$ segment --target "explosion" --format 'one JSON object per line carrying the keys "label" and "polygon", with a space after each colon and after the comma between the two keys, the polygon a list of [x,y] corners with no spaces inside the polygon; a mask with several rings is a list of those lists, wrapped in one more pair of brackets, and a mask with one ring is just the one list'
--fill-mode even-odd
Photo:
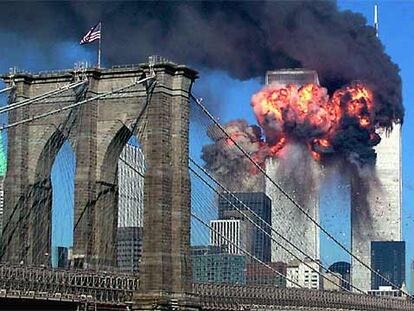
{"label": "explosion", "polygon": [[[281,168],[285,169],[291,166],[288,162],[292,162],[292,150],[300,151],[302,162],[310,154],[317,163],[325,162],[331,159],[342,159],[354,164],[361,173],[375,164],[376,156],[373,147],[380,142],[380,136],[376,133],[376,129],[381,127],[381,122],[377,121],[375,101],[373,93],[368,86],[360,82],[354,82],[328,95],[327,89],[311,82],[300,87],[294,84],[285,85],[276,83],[264,87],[257,93],[252,96],[251,103],[259,126],[249,125],[243,120],[234,120],[224,126],[228,136],[224,134],[214,126],[209,128],[208,135],[214,142],[203,147],[202,156],[207,168],[214,172],[216,177],[233,191],[255,190],[259,191],[263,186],[263,182],[257,168],[242,153],[235,145],[235,142],[247,152],[257,164],[264,168],[267,158],[279,158],[282,164]],[[291,167],[291,171],[296,171]]]}
{"label": "explosion", "polygon": [[[362,164],[375,162],[375,153],[371,148],[381,141],[375,131],[376,126],[373,94],[367,86],[359,82],[355,82],[336,91],[330,98],[326,89],[312,83],[299,87],[293,84],[286,85],[274,84],[265,87],[252,97],[252,106],[259,124],[263,128],[266,140],[266,147],[269,151],[268,156],[282,156],[283,148],[286,144],[300,142],[306,144],[313,158],[319,162],[330,155],[339,154],[358,158]],[[344,141],[344,137],[350,138]]]}

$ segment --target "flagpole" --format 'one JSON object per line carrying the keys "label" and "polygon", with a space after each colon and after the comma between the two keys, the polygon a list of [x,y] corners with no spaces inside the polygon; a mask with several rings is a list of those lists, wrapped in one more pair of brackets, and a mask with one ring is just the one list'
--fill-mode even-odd
{"label": "flagpole", "polygon": [[101,48],[102,32],[102,23],[100,23],[100,35],[98,45],[98,68],[101,68]]}

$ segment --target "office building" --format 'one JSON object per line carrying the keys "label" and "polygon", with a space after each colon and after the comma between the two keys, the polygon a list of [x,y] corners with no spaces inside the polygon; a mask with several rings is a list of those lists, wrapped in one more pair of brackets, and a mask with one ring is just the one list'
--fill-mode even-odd
{"label": "office building", "polygon": [[128,273],[138,273],[142,254],[143,213],[144,201],[144,177],[145,169],[144,154],[140,148],[131,144],[127,144],[121,153],[118,163],[118,185],[119,189],[118,210],[117,251],[117,263],[119,272]]}
{"label": "office building", "polygon": [[52,247],[52,267],[54,268],[58,268],[65,269],[69,267],[69,249],[66,247],[56,246],[58,247]]}
{"label": "office building", "polygon": [[238,219],[229,219],[225,220],[214,220],[210,221],[210,225],[212,229],[210,233],[210,245],[214,246],[218,246],[227,245],[229,254],[245,255],[246,254],[242,251],[247,249],[248,236],[247,235],[247,229],[245,221]]}
{"label": "office building", "polygon": [[378,289],[374,289],[368,290],[368,294],[372,296],[387,298],[401,298],[399,299],[405,298],[405,296],[401,290],[397,289],[393,289],[393,287],[391,286],[379,286],[379,288]]}
{"label": "office building", "polygon": [[395,289],[400,289],[405,282],[405,241],[371,241],[371,268],[376,271],[392,283],[391,284],[374,273],[371,273],[371,282],[372,290],[377,290],[381,286],[391,286]]}
{"label": "office building", "polygon": [[209,245],[197,245],[195,246],[191,246],[190,251],[191,256],[198,256],[216,254],[228,254],[228,246],[226,245],[217,246]]}
{"label": "office building", "polygon": [[[284,250],[282,246],[286,246],[286,241],[276,233],[282,234],[284,238],[288,240],[302,250],[305,254],[293,249],[292,251],[296,256],[302,260],[306,258],[318,259],[320,245],[319,228],[284,194],[270,181],[266,179],[266,194],[272,199],[272,227],[276,232],[272,232],[271,262],[275,262],[279,261],[288,262],[296,258]],[[290,145],[285,147],[297,154],[297,165],[283,165],[284,159],[275,158],[271,158],[266,161],[266,172],[270,177],[274,181],[279,185],[300,205],[303,210],[315,220],[319,222],[319,181],[317,178],[309,182],[304,179],[294,178],[295,172],[287,171],[285,169],[299,170],[313,176],[319,176],[319,166],[307,153],[296,149],[302,149],[307,147],[298,145]]]}
{"label": "office building", "polygon": [[247,285],[270,285],[281,288],[285,288],[286,284],[287,264],[280,262],[273,263],[273,262],[266,263],[266,265],[261,263],[255,262],[253,263],[248,263],[246,266],[246,281]]}
{"label": "office building", "polygon": [[223,253],[222,250],[226,251],[226,247],[216,246],[210,246],[206,247],[192,247],[191,252],[193,282],[198,283],[234,284],[242,285],[246,284],[246,257],[242,255],[238,255]]}
{"label": "office building", "polygon": [[328,268],[329,272],[340,275],[342,280],[340,284],[343,289],[346,290],[350,290],[350,281],[351,269],[351,265],[347,262],[339,261],[341,262],[336,262],[333,264]]}
{"label": "office building", "polygon": [[145,167],[144,154],[140,148],[129,144],[127,144],[121,153],[118,163],[118,186],[119,190],[118,209],[118,227],[143,227],[143,222],[144,176]]}
{"label": "office building", "polygon": [[142,227],[119,227],[117,234],[117,261],[118,271],[124,273],[139,273],[139,267],[142,256]]}
{"label": "office building", "polygon": [[[375,148],[377,155],[375,171],[375,176],[368,178],[360,177],[357,172],[353,175],[351,186],[351,226],[352,252],[366,264],[370,264],[371,245],[371,241],[401,241],[402,237],[402,229],[401,224],[402,214],[401,139],[401,126],[396,124],[391,132],[384,131],[380,132],[381,141]],[[359,288],[364,290],[368,290],[372,287],[370,283],[371,279],[369,270],[355,260],[352,260],[352,283]]]}
{"label": "office building", "polygon": [[[255,192],[249,193],[245,192],[241,193],[223,194],[219,197],[218,210],[219,219],[238,219],[245,220],[247,233],[247,240],[250,240],[247,244],[247,251],[260,260],[266,262],[271,262],[271,212],[272,204],[270,199],[264,192]],[[256,225],[252,224],[248,219],[250,219],[254,221]]]}
{"label": "office building", "polygon": [[312,289],[322,289],[322,279],[320,276],[321,271],[320,267],[317,262],[308,260],[301,262],[295,260],[288,263],[287,270],[287,287],[291,288],[295,288],[300,287]]}
{"label": "office building", "polygon": [[[284,147],[285,159],[279,158],[271,158],[266,161],[266,174],[279,185],[315,220],[319,223],[319,188],[320,170],[319,165],[310,156],[306,146],[297,144],[289,144]],[[271,199],[272,205],[271,222],[274,229],[306,253],[305,255],[294,250],[295,255],[303,260],[307,257],[314,259],[319,259],[319,228],[311,221],[270,181],[266,178],[265,187],[266,195]],[[278,83],[283,84],[294,84],[301,86],[309,83],[320,84],[316,71],[301,69],[287,69],[283,70],[270,71],[266,72],[266,84]],[[294,257],[282,249],[279,244],[286,245],[285,241],[273,232],[271,250],[271,262],[279,261],[286,262],[294,261]]]}

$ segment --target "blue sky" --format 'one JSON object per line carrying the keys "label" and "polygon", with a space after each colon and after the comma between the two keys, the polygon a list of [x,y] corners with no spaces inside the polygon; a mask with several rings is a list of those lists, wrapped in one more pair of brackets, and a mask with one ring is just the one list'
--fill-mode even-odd
{"label": "blue sky", "polygon": [[[414,99],[414,91],[411,86],[414,81],[414,76],[412,51],[414,47],[414,2],[408,1],[378,1],[380,8],[380,38],[392,60],[400,66],[403,83],[403,96],[406,113],[403,131],[403,210],[404,220],[403,229],[404,237],[407,243],[407,270],[414,257],[414,147],[414,109],[412,103]],[[79,60],[86,60],[94,64],[96,57],[96,53],[93,45],[87,46],[79,46],[77,42],[68,42],[62,41],[58,43],[46,54],[39,45],[35,38],[21,38],[12,33],[5,33],[0,30],[0,72],[7,72],[11,66],[15,65],[22,69],[33,71],[70,68]],[[195,68],[201,71],[200,78],[196,83],[194,92],[207,100],[218,102],[214,113],[219,116],[222,123],[237,118],[245,118],[252,123],[256,123],[250,107],[250,96],[260,88],[259,80],[239,81],[231,78],[222,72],[212,71]],[[71,194],[74,190],[70,180],[73,179],[75,159],[69,145],[65,144],[56,161],[52,177],[55,186],[59,180],[69,180],[69,182],[62,182],[54,188],[54,217],[53,240],[54,245],[63,245],[67,246],[72,243],[71,230],[73,214],[71,203]],[[346,192],[340,188],[332,189],[326,188],[322,193],[326,206],[322,206],[322,223],[349,247],[349,217]],[[339,7],[362,13],[367,18],[368,23],[372,23],[373,8],[374,1],[338,1]],[[323,260],[329,264],[339,259],[348,259],[337,248],[323,241],[322,254]],[[197,155],[201,147],[199,142],[192,141],[191,146],[192,155]],[[62,198],[66,198],[65,204],[58,205]],[[0,96],[0,101],[5,104],[5,96]]]}

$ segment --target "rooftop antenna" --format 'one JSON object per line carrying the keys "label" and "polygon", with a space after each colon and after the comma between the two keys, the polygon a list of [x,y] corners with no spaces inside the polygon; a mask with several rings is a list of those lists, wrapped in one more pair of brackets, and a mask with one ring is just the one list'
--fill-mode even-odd
{"label": "rooftop antenna", "polygon": [[379,27],[378,10],[378,6],[376,3],[374,6],[374,26],[376,34],[376,37],[379,37]]}

